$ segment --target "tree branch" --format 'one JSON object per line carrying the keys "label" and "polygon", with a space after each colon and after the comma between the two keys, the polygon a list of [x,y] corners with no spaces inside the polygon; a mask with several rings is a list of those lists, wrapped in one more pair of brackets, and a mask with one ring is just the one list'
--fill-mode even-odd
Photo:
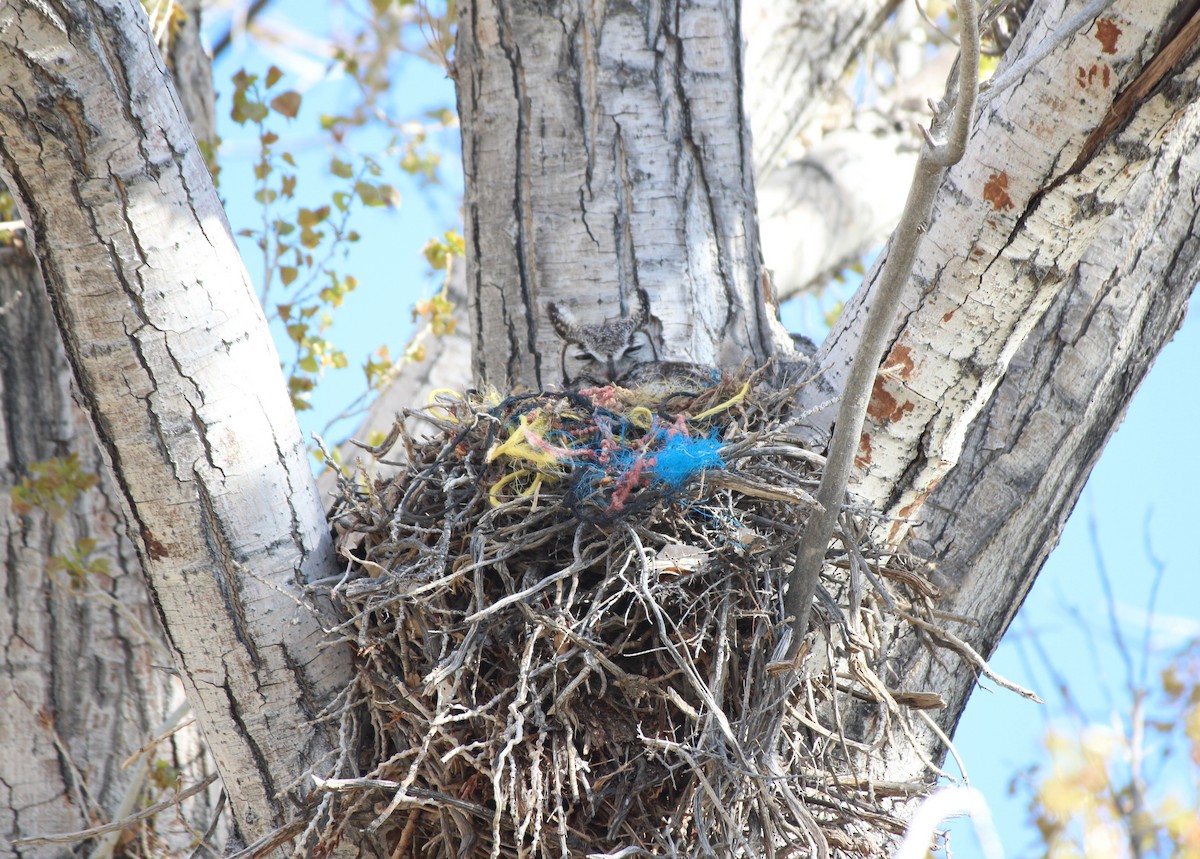
{"label": "tree branch", "polygon": [[[807,630],[809,614],[826,553],[840,511],[859,442],[872,386],[889,337],[903,288],[912,272],[913,262],[946,169],[962,158],[974,113],[978,78],[979,52],[978,16],[974,0],[957,0],[961,50],[956,86],[952,82],[942,105],[934,107],[934,120],[921,155],[902,217],[892,240],[880,279],[876,299],[867,316],[858,349],[842,395],[837,421],[817,496],[820,508],[811,515],[802,535],[790,579],[785,604],[785,614],[794,618],[788,651],[789,659],[795,656]],[[953,102],[947,141],[939,142],[932,137],[945,125],[946,102]]]}

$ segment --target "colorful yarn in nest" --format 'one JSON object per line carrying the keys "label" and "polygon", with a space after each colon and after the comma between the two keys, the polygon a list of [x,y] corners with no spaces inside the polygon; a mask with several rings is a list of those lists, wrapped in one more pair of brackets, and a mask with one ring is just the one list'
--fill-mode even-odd
{"label": "colorful yarn in nest", "polygon": [[[623,415],[595,405],[596,399],[575,395],[568,399],[542,397],[523,400],[504,415],[492,413],[502,419],[504,428],[487,453],[487,462],[504,459],[511,469],[494,484],[491,496],[493,505],[502,504],[501,489],[510,493],[518,486],[525,486],[518,495],[534,495],[566,479],[571,487],[563,501],[582,519],[606,523],[675,496],[706,469],[725,469],[719,428],[711,428],[707,436],[693,436],[687,419],[680,417],[668,423],[642,406]],[[722,409],[713,409],[703,416],[708,420]]]}

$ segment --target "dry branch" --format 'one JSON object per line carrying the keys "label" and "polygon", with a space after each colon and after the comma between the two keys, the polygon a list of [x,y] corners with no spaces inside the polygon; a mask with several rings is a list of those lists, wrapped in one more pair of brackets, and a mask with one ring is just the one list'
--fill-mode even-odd
{"label": "dry branch", "polygon": [[[343,718],[347,753],[358,750],[360,776],[317,782],[324,797],[311,831],[330,845],[351,825],[383,837],[399,857],[789,855],[798,845],[816,857],[871,849],[902,828],[902,805],[928,788],[926,782],[887,787],[867,775],[887,742],[911,742],[910,710],[940,703],[924,690],[888,688],[884,638],[917,628],[897,618],[897,605],[948,644],[933,615],[934,589],[919,565],[864,543],[870,511],[842,509],[834,544],[841,547],[823,581],[818,642],[804,673],[775,671],[771,659],[789,627],[782,596],[794,549],[775,535],[798,532],[816,508],[805,488],[819,481],[824,460],[788,433],[796,388],[764,385],[759,374],[658,403],[620,387],[497,398],[443,397],[423,414],[440,432],[421,444],[396,432],[406,460],[398,477],[373,483],[345,481],[333,522],[347,570],[331,594],[345,615],[339,630],[359,652],[359,674]],[[844,725],[850,699],[876,702],[878,717],[869,724]]]}

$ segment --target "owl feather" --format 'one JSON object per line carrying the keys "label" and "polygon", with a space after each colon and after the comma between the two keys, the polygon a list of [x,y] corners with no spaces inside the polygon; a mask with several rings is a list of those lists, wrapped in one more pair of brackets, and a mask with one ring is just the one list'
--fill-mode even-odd
{"label": "owl feather", "polygon": [[613,383],[635,367],[656,357],[652,343],[645,328],[650,318],[649,299],[645,289],[637,288],[638,306],[630,316],[610,317],[599,323],[581,323],[568,308],[552,303],[547,306],[548,316],[557,334],[563,342],[560,358],[564,386],[571,387]]}

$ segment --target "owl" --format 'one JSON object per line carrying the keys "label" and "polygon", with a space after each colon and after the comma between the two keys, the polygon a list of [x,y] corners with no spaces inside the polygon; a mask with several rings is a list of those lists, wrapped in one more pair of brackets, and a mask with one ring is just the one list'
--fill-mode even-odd
{"label": "owl", "polygon": [[600,323],[587,324],[579,322],[567,308],[551,303],[547,307],[549,318],[556,332],[563,342],[560,357],[564,387],[575,388],[607,384],[619,381],[639,365],[656,360],[657,354],[646,328],[650,318],[649,297],[643,288],[636,291],[638,306],[630,316],[611,317]]}

